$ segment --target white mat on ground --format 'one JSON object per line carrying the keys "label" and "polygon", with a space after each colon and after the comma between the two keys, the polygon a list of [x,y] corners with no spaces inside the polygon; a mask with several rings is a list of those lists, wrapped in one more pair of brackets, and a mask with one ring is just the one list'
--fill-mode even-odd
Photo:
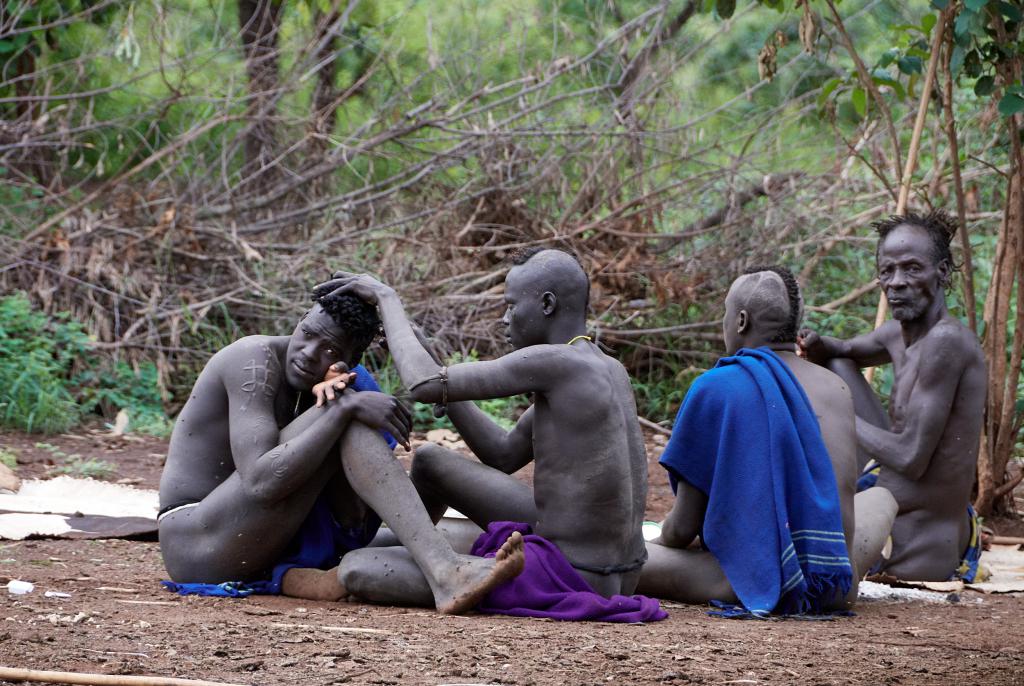
{"label": "white mat on ground", "polygon": [[49,480],[25,480],[17,494],[0,494],[0,539],[19,540],[30,537],[93,538],[136,536],[155,532],[157,528],[158,495],[156,491],[133,488],[129,486],[67,476],[62,476]]}
{"label": "white mat on ground", "polygon": [[989,570],[992,576],[982,583],[967,584],[967,588],[987,593],[997,593],[1024,592],[1024,552],[1016,545],[997,545],[993,544],[989,550],[983,552],[981,558],[981,564]]}

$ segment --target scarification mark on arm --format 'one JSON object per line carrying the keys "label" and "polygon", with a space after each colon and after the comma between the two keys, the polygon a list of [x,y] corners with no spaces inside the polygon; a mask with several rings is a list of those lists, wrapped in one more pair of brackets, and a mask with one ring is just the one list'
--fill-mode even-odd
{"label": "scarification mark on arm", "polygon": [[278,478],[283,478],[287,471],[287,465],[284,458],[284,446],[280,446],[273,449],[269,452],[271,459],[271,469],[274,476]]}

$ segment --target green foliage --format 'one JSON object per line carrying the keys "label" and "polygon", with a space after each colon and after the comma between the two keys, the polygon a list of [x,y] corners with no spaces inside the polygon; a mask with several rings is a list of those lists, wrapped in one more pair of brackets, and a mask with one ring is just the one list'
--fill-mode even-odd
{"label": "green foliage", "polygon": [[158,436],[168,436],[173,425],[164,414],[155,365],[149,362],[141,364],[137,372],[121,361],[108,367],[91,355],[90,341],[78,323],[70,320],[67,314],[47,315],[34,309],[24,292],[0,299],[0,425],[32,432],[52,433],[66,431],[77,423],[85,414],[96,411],[110,418],[122,408],[130,414],[130,430]]}
{"label": "green foliage", "polygon": [[111,417],[119,410],[125,410],[129,416],[129,431],[163,437],[169,436],[173,426],[163,410],[157,368],[152,362],[145,362],[136,370],[124,362],[117,362],[112,369],[90,369],[76,376],[74,385],[81,388],[80,403],[83,408],[97,408],[103,416]]}
{"label": "green foliage", "polygon": [[108,480],[116,474],[116,467],[108,461],[97,459],[86,459],[81,454],[75,453],[69,454],[52,444],[44,442],[37,442],[34,447],[49,452],[55,461],[62,462],[53,468],[54,473],[84,478],[92,478],[102,480]]}
{"label": "green foliage", "polygon": [[11,469],[15,469],[17,465],[17,450],[13,448],[3,447],[0,450],[0,463]]}
{"label": "green foliage", "polygon": [[88,339],[78,323],[68,320],[67,314],[51,317],[34,310],[25,294],[18,293],[0,299],[0,426],[47,433],[65,431],[79,420],[79,409],[68,387],[68,373],[74,361],[89,349]]}

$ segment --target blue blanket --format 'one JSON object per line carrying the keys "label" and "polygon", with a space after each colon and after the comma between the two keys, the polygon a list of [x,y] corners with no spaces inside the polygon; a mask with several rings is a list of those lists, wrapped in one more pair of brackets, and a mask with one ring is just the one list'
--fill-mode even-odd
{"label": "blue blanket", "polygon": [[[253,594],[280,594],[282,577],[288,570],[296,567],[326,569],[336,566],[345,553],[364,547],[373,539],[382,523],[376,513],[370,511],[362,527],[355,529],[345,529],[336,522],[325,494],[321,492],[281,559],[272,569],[269,578],[250,582],[233,581],[218,584],[161,582],[165,588],[181,595],[193,595],[227,597],[243,597]],[[357,375],[352,387],[356,391],[381,391],[371,374],[361,365],[357,365],[353,370]],[[389,434],[382,432],[390,447],[394,449],[398,442]]]}
{"label": "blue blanket", "polygon": [[788,366],[768,348],[742,349],[734,356],[725,358],[693,383],[676,418],[672,436],[659,462],[669,471],[673,491],[682,478],[709,497],[701,540],[717,559],[742,605],[753,615],[820,613],[830,601],[849,592],[853,575],[844,536],[835,477],[813,408]]}

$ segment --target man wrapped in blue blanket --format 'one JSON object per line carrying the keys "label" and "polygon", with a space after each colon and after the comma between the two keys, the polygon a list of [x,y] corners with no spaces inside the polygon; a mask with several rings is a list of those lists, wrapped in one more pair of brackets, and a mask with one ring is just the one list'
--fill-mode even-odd
{"label": "man wrapped in blue blanket", "polygon": [[407,475],[381,434],[389,434],[407,447],[412,413],[395,398],[380,392],[358,360],[381,327],[376,310],[353,296],[330,293],[320,295],[290,336],[248,336],[230,344],[213,356],[204,368],[176,422],[160,487],[159,532],[162,556],[175,590],[213,595],[244,595],[250,592],[277,593],[322,600],[337,599],[347,594],[335,570],[342,555],[370,543],[383,519],[408,550],[425,577],[438,611],[450,613],[470,611],[492,588],[522,571],[522,538],[517,532],[509,537],[494,560],[456,554],[428,516]]}
{"label": "man wrapped in blue blanket", "polygon": [[[660,461],[667,470],[677,500],[663,523],[661,538],[648,545],[649,559],[641,574],[640,593],[695,603],[714,601],[737,605],[733,614],[753,615],[818,613],[847,608],[856,596],[858,570],[865,569],[880,554],[896,511],[895,502],[885,489],[873,489],[855,497],[856,465],[853,404],[847,387],[833,374],[795,356],[795,339],[803,309],[798,286],[791,272],[781,267],[755,268],[735,281],[727,295],[724,328],[727,356],[693,383],[677,416],[673,434]],[[864,503],[872,516],[853,524]],[[701,547],[692,547],[699,535]]]}

